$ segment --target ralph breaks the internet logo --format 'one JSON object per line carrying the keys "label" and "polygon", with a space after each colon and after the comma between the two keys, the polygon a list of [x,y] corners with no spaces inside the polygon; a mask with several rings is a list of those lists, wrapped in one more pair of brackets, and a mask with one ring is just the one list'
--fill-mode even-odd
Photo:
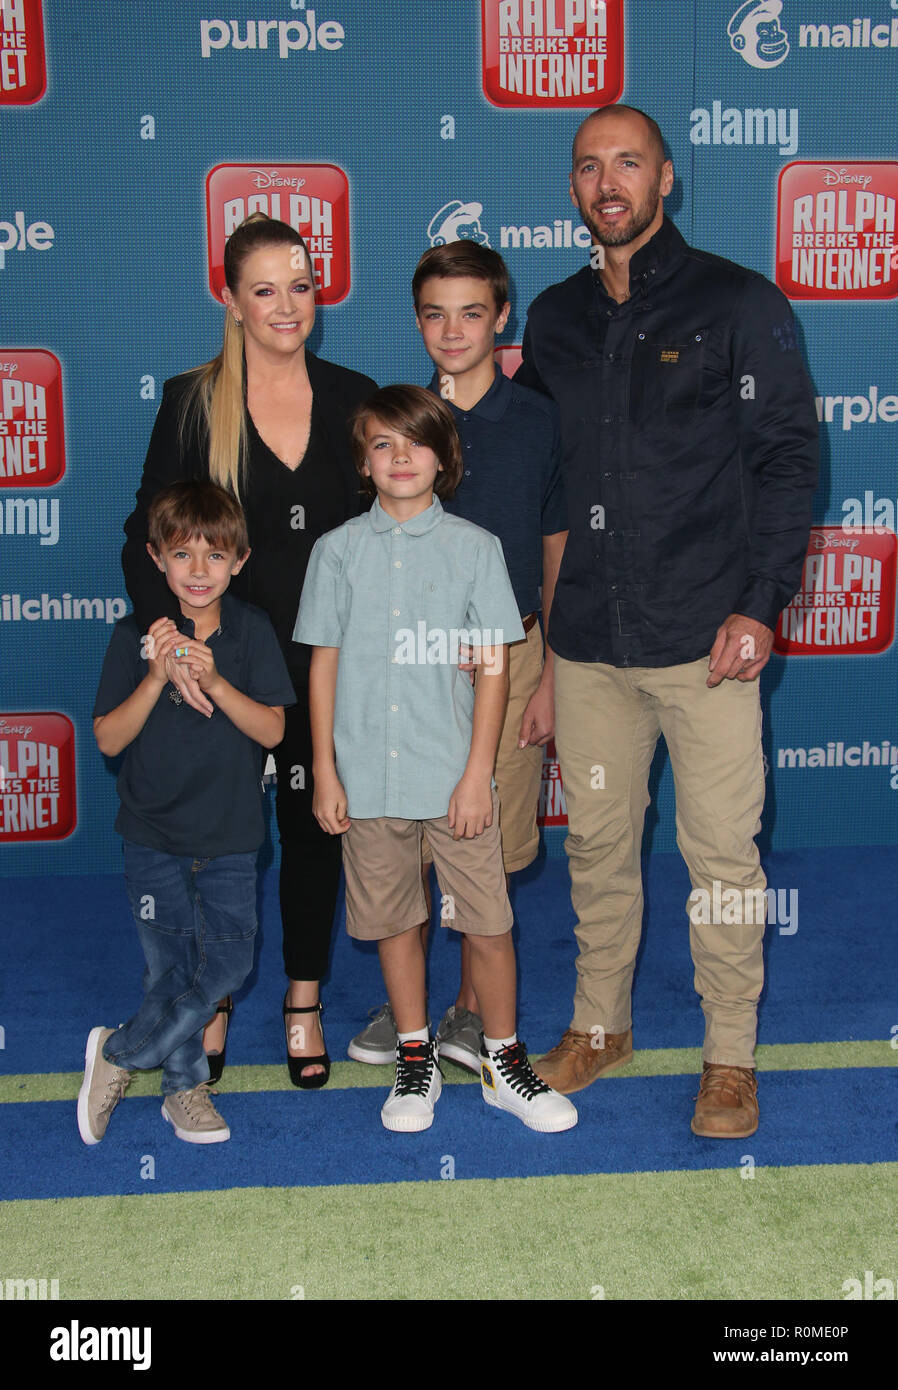
{"label": "ralph breaks the internet logo", "polygon": [[42,349],[0,349],[0,488],[44,487],[57,483],[65,471],[61,366],[55,355]]}
{"label": "ralph breaks the internet logo", "polygon": [[44,96],[46,89],[46,67],[42,7],[42,0],[0,0],[0,107],[33,104]]}
{"label": "ralph breaks the internet logo", "polygon": [[833,161],[828,162],[798,161],[786,165],[780,172],[778,194],[776,283],[793,300],[883,300],[898,297],[898,244],[896,240],[896,206],[898,202],[898,163],[882,161]]}
{"label": "ralph breaks the internet logo", "polygon": [[781,615],[775,631],[774,646],[777,652],[792,655],[870,655],[884,652],[894,640],[896,584],[896,534],[883,528],[860,528],[827,525],[812,528],[799,591]]}
{"label": "ralph breaks the internet logo", "polygon": [[525,108],[592,108],[617,101],[623,86],[623,0],[482,0],[482,83],[485,96],[495,106]]}
{"label": "ralph breaks the internet logo", "polygon": [[316,281],[316,303],[325,305],[339,302],[350,292],[349,185],[345,172],[337,166],[323,163],[295,164],[258,162],[250,164],[219,164],[207,175],[207,218],[210,289],[219,300],[224,283],[224,250],[227,239],[244,218],[257,210],[288,224],[301,234],[310,252]]}
{"label": "ralph breaks the internet logo", "polygon": [[67,717],[55,712],[0,713],[0,843],[63,839],[72,833],[76,824],[75,742],[73,725]]}

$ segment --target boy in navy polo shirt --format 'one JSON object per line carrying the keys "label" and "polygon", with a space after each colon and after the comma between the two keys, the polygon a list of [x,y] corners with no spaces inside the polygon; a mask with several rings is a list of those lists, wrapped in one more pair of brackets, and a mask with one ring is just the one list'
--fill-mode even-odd
{"label": "boy in navy polo shirt", "polygon": [[[168,618],[157,619],[143,638],[133,615],[117,622],[106,656],[94,709],[94,733],[101,751],[111,757],[127,749],[117,786],[121,802],[115,828],[123,835],[126,885],[146,961],[143,1004],[119,1030],[96,1026],[89,1034],[77,1113],[80,1135],[86,1144],[99,1143],[134,1070],[162,1066],[163,1114],[181,1140],[201,1144],[227,1141],[231,1132],[209,1097],[209,1068],[203,1048],[203,1029],[220,999],[238,988],[252,967],[256,919],[256,855],[264,835],[261,799],[261,749],[275,747],[283,738],[285,705],[294,703],[294,692],[268,615],[225,592],[249,555],[245,517],[236,499],[210,482],[182,481],[158,493],[150,509],[148,550],[178,599],[182,616],[179,628]],[[168,681],[167,662],[184,663],[214,707],[208,716],[191,708]]]}
{"label": "boy in navy polo shirt", "polygon": [[[508,380],[494,361],[495,339],[504,330],[509,312],[507,267],[499,254],[487,246],[462,240],[429,249],[421,258],[412,281],[417,324],[436,369],[429,390],[445,398],[462,441],[463,470],[458,489],[445,509],[499,536],[525,633],[524,639],[509,645],[509,698],[498,746],[495,775],[499,798],[503,862],[507,876],[530,865],[538,851],[537,815],[543,748],[554,732],[553,653],[543,645],[538,616],[547,624],[568,527],[560,471],[560,427],[556,407],[547,397]],[[469,945],[463,937],[461,979],[457,1000],[444,1015],[437,1032],[440,1054],[476,1073],[479,1067],[478,1038],[483,1023],[471,978]],[[388,1005],[383,1007],[366,1029],[350,1042],[348,1052],[356,1060],[374,1063],[392,1061],[396,1028]],[[429,870],[429,855],[425,848],[425,875]]]}

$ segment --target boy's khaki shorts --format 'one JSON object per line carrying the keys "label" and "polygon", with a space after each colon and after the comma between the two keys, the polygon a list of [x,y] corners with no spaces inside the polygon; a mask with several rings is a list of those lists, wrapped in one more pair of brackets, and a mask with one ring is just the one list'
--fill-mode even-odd
{"label": "boy's khaki shorts", "polygon": [[477,837],[454,839],[446,817],[421,821],[389,817],[353,820],[343,837],[343,861],[346,884],[346,919],[348,935],[360,940],[381,940],[400,934],[426,921],[427,913],[421,874],[421,828],[426,828],[441,894],[440,924],[471,935],[490,936],[503,934],[512,928],[513,916],[506,890],[500,839],[498,799],[494,788],[492,825]]}
{"label": "boy's khaki shorts", "polygon": [[[543,758],[543,748],[531,744],[522,750],[517,747],[518,733],[525,708],[539,684],[543,668],[543,640],[539,622],[536,622],[524,638],[508,647],[509,697],[498,747],[494,776],[500,800],[500,828],[505,872],[510,874],[527,867],[537,856],[539,849],[537,817]],[[424,865],[432,861],[426,834],[421,848]]]}

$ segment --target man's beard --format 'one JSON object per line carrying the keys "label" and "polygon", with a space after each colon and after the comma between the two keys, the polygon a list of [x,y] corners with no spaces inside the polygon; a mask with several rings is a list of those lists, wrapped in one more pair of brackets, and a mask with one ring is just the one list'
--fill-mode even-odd
{"label": "man's beard", "polygon": [[[640,206],[631,210],[629,220],[615,226],[606,231],[601,231],[588,212],[578,203],[583,221],[590,232],[594,243],[609,247],[621,246],[629,244],[643,233],[652,223],[658,210],[660,190],[660,176]],[[606,198],[607,202],[614,201]]]}

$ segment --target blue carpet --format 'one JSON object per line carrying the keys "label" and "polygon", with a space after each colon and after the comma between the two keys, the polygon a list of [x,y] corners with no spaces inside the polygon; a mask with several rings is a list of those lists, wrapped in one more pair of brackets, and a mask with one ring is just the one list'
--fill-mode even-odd
{"label": "blue carpet", "polygon": [[[548,1176],[566,1172],[593,1173],[738,1168],[743,1155],[750,1154],[757,1166],[893,1162],[898,1154],[898,1074],[880,1069],[768,1073],[760,1081],[762,1128],[748,1140],[724,1141],[697,1138],[688,1130],[698,1078],[685,1076],[607,1080],[573,1097],[581,1118],[577,1128],[559,1135],[533,1134],[512,1117],[487,1109],[477,1087],[446,1087],[438,1103],[433,1129],[418,1135],[394,1135],[384,1131],[378,1114],[387,1089],[328,1090],[308,1095],[282,1092],[222,1095],[219,1105],[233,1131],[230,1143],[199,1147],[180,1142],[162,1118],[158,1098],[129,1098],[117,1109],[103,1144],[87,1149],[78,1137],[74,1102],[39,1102],[3,1106],[2,1198],[40,1198],[202,1190],[259,1186],[306,1186],[439,1180],[447,1155],[453,1159],[455,1179]],[[143,1181],[139,1174],[148,1156],[154,1158],[155,1178]]]}
{"label": "blue carpet", "polygon": [[[759,1041],[765,1044],[888,1038],[895,1020],[894,982],[898,975],[898,946],[893,888],[898,875],[898,847],[778,852],[767,864],[771,887],[798,893],[798,930],[789,936],[769,927],[766,942],[768,976],[760,1012]],[[127,1018],[139,1004],[142,960],[120,876],[7,879],[2,887],[6,928],[0,1015],[5,1031],[0,1072],[80,1071],[87,1031],[98,1022],[112,1026]],[[704,1022],[693,988],[684,905],[690,887],[680,856],[656,854],[646,860],[646,925],[633,992],[636,1048],[700,1046]],[[566,860],[542,859],[516,878],[513,891],[520,972],[520,1032],[534,1054],[550,1048],[568,1023],[575,978],[573,924]],[[238,997],[227,1055],[233,1065],[279,1062],[284,1052],[280,1008],[284,985],[274,870],[261,880],[261,926],[256,968]],[[384,996],[375,948],[351,942],[344,932],[341,911],[324,999],[326,1034],[332,1057],[345,1057],[345,1045]],[[456,994],[459,950],[456,934],[435,928],[430,954],[430,995],[434,1025]]]}

